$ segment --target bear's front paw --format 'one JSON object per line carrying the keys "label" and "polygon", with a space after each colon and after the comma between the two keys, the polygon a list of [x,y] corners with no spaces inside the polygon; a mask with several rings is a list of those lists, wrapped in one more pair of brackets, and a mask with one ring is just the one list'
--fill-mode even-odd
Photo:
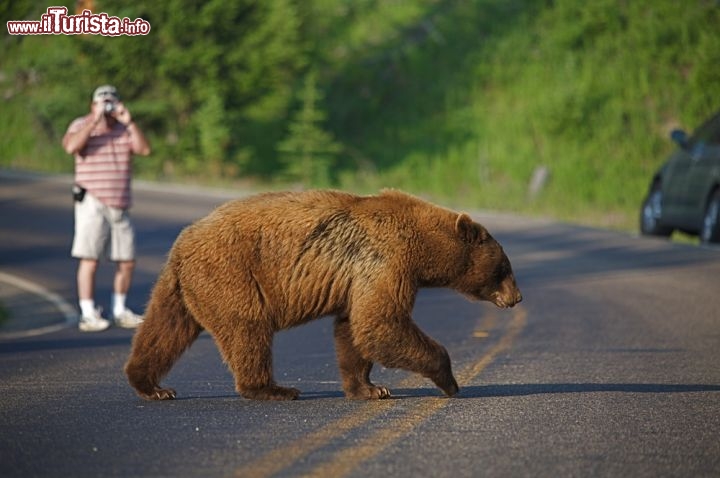
{"label": "bear's front paw", "polygon": [[428,377],[448,396],[453,396],[458,393],[459,387],[455,379],[451,373],[442,373],[437,375]]}
{"label": "bear's front paw", "polygon": [[451,397],[455,395],[459,392],[459,387],[454,377],[450,374],[449,378],[441,384],[437,382],[436,383],[444,392],[447,396]]}
{"label": "bear's front paw", "polygon": [[388,388],[382,386],[378,386],[370,384],[356,387],[352,389],[345,390],[346,397],[351,399],[372,400],[391,398],[391,394]]}
{"label": "bear's front paw", "polygon": [[286,400],[294,400],[298,398],[300,394],[299,389],[282,387],[275,385],[249,390],[243,390],[239,392],[245,398],[257,400],[275,400],[279,401]]}
{"label": "bear's front paw", "polygon": [[443,390],[446,395],[453,396],[458,393],[459,387],[456,380],[453,375],[449,357],[446,352],[444,352],[437,372],[425,375],[432,380],[439,388]]}

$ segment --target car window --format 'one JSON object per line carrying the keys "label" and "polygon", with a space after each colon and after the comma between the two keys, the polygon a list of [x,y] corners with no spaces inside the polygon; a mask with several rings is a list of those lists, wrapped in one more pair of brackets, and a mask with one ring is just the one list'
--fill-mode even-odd
{"label": "car window", "polygon": [[690,141],[694,144],[716,144],[720,145],[720,112],[707,121],[695,131]]}

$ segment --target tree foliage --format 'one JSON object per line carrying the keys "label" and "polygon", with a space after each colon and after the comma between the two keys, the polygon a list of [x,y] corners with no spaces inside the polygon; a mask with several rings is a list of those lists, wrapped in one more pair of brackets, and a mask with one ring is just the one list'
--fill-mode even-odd
{"label": "tree foliage", "polygon": [[331,184],[330,172],[334,169],[336,157],[341,152],[342,148],[322,126],[326,118],[326,114],[321,107],[323,96],[317,85],[317,74],[316,70],[311,70],[305,78],[298,96],[300,107],[293,116],[288,126],[288,135],[278,145],[278,149],[284,160],[286,173],[291,180],[298,180],[307,185],[322,185],[327,186]]}
{"label": "tree foliage", "polygon": [[[155,154],[136,163],[140,174],[150,177],[252,177],[363,189],[392,186],[475,203],[483,207],[511,209],[634,211],[644,192],[646,180],[672,146],[665,137],[671,126],[693,127],[720,107],[720,7],[715,0],[632,2],[616,0],[351,0],[230,0],[143,2],[92,0],[94,11],[148,20],[153,28],[147,37],[56,36],[3,37],[0,49],[0,165],[67,172],[73,166],[58,144],[69,122],[87,111],[90,93],[97,84],[115,83],[150,136]],[[47,7],[28,0],[0,4],[1,20],[38,20]],[[534,168],[548,166],[553,180],[531,205],[524,191]]]}

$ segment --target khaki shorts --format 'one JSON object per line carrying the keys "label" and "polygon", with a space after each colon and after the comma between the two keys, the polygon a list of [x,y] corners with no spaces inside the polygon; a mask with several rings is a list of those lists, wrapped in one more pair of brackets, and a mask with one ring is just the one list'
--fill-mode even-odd
{"label": "khaki shorts", "polygon": [[86,193],[83,200],[75,203],[75,233],[71,253],[73,257],[81,259],[99,259],[103,255],[112,261],[132,261],[135,257],[134,231],[127,210],[107,206],[90,194]]}

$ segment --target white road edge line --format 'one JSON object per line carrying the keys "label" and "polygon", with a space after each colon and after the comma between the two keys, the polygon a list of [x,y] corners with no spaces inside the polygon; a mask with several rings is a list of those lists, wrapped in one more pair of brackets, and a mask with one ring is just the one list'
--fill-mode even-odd
{"label": "white road edge line", "polygon": [[63,323],[22,331],[14,332],[0,333],[0,338],[7,339],[11,339],[29,337],[55,332],[74,325],[78,324],[78,314],[70,304],[57,294],[54,293],[37,284],[7,273],[0,272],[0,281],[4,282],[34,294],[41,296],[55,305],[63,315],[65,319]]}

